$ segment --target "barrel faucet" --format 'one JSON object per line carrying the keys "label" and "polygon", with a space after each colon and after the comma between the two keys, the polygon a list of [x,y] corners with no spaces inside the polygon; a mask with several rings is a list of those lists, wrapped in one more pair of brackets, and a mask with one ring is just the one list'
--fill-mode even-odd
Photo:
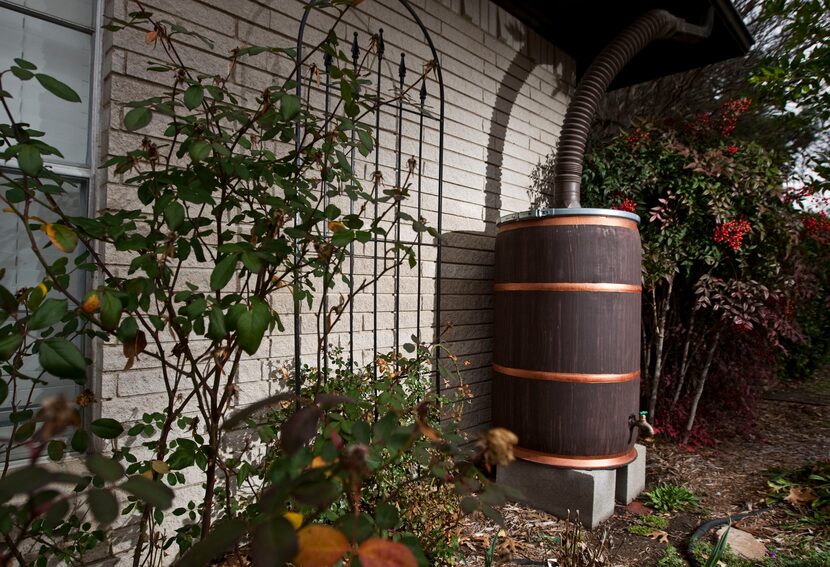
{"label": "barrel faucet", "polygon": [[646,417],[648,413],[647,411],[641,411],[638,419],[633,413],[629,418],[629,424],[631,428],[637,427],[639,430],[639,438],[645,441],[649,441],[653,440],[655,433],[654,427],[647,421]]}

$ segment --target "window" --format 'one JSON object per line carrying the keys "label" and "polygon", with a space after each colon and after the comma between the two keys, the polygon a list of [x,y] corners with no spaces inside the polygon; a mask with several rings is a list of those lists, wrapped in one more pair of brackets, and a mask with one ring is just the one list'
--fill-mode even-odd
{"label": "window", "polygon": [[[64,177],[67,194],[61,198],[64,209],[71,215],[87,215],[90,189],[94,184],[94,118],[98,36],[96,32],[99,9],[98,0],[0,0],[0,68],[10,68],[14,58],[23,58],[35,64],[40,72],[53,76],[73,88],[82,98],[81,104],[64,101],[48,93],[35,81],[20,81],[10,75],[4,75],[4,88],[11,94],[10,107],[15,118],[29,124],[32,128],[46,132],[45,141],[62,151],[64,157],[44,156],[47,167]],[[44,271],[30,252],[27,237],[16,219],[8,215],[0,215],[0,268],[6,269],[3,284],[10,290],[36,286],[44,277]],[[48,384],[37,386],[31,402],[36,407],[38,400],[59,395],[74,399],[78,387],[66,380],[52,379]],[[0,439],[6,439],[11,426],[9,418],[15,399],[18,404],[28,401],[31,390],[19,385],[16,393],[10,395],[0,406]],[[88,284],[80,275],[71,284],[73,293],[82,297]],[[36,359],[27,360],[25,372],[37,375]],[[0,168],[14,176],[16,163],[0,163]],[[55,255],[60,253],[50,248],[44,253]]]}

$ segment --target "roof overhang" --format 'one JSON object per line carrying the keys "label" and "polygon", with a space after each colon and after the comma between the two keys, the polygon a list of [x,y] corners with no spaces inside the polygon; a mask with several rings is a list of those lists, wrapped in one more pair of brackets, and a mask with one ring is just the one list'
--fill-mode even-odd
{"label": "roof overhang", "polygon": [[694,24],[704,24],[710,6],[714,11],[714,26],[709,38],[695,43],[667,40],[656,41],[635,57],[611,84],[609,90],[647,81],[745,55],[754,41],[740,15],[729,0],[629,0],[606,2],[583,0],[568,0],[557,2],[540,2],[536,0],[493,0],[498,5],[523,22],[575,60],[579,79],[602,49],[619,33],[641,15],[651,9],[663,9]]}

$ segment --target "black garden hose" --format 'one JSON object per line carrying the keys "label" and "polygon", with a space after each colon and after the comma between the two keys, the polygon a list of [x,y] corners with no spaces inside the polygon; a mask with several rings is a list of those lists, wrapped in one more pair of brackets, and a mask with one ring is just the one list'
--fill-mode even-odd
{"label": "black garden hose", "polygon": [[688,555],[692,567],[699,567],[699,564],[691,551],[697,541],[706,535],[709,531],[718,526],[728,524],[732,524],[748,517],[769,511],[781,503],[776,503],[771,506],[751,511],[741,513],[721,518],[710,520],[699,526],[693,533],[689,541],[688,548]]}
{"label": "black garden hose", "polygon": [[557,150],[554,171],[554,208],[580,208],[580,188],[584,154],[591,125],[600,100],[612,81],[630,60],[652,42],[658,39],[672,37],[690,40],[704,39],[710,35],[715,15],[710,8],[706,24],[702,26],[692,25],[664,10],[652,10],[642,15],[616,37],[597,57],[590,65],[578,86],[566,113]]}

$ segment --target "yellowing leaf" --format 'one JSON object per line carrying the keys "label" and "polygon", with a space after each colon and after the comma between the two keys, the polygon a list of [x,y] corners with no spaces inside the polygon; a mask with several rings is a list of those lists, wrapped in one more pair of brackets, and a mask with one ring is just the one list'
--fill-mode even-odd
{"label": "yellowing leaf", "polygon": [[290,511],[283,514],[284,518],[288,520],[291,525],[297,530],[301,528],[304,519],[302,514],[297,512],[292,512]]}
{"label": "yellowing leaf", "polygon": [[411,551],[403,544],[378,538],[371,538],[364,541],[360,546],[358,550],[358,556],[363,567],[417,567],[418,563]]}
{"label": "yellowing leaf", "polygon": [[81,305],[81,310],[85,313],[89,314],[94,312],[98,310],[100,306],[100,298],[96,291],[90,291],[86,296],[83,301]]}
{"label": "yellowing leaf", "polygon": [[153,460],[150,464],[153,471],[154,471],[160,474],[167,474],[170,470],[169,465],[165,462],[161,460]]}
{"label": "yellowing leaf", "polygon": [[146,44],[150,44],[154,43],[157,39],[158,35],[158,31],[153,30],[146,33],[145,38],[145,42]]}
{"label": "yellowing leaf", "polygon": [[333,233],[337,233],[347,229],[346,225],[340,221],[329,221],[328,226],[329,230]]}
{"label": "yellowing leaf", "polygon": [[44,231],[52,243],[59,251],[66,253],[70,253],[76,248],[78,241],[78,236],[71,228],[60,224],[47,224],[42,225],[43,232]]}
{"label": "yellowing leaf", "polygon": [[37,309],[45,297],[48,292],[48,289],[44,282],[40,282],[36,287],[32,288],[27,299],[27,304],[31,310]]}
{"label": "yellowing leaf", "polygon": [[315,468],[320,468],[328,466],[328,463],[320,456],[315,456],[312,460],[311,465],[310,463],[310,468],[314,469]]}
{"label": "yellowing leaf", "polygon": [[299,552],[292,562],[298,567],[330,567],[339,561],[349,549],[349,541],[343,533],[334,528],[317,524],[312,524],[301,529],[298,533],[298,544]]}

